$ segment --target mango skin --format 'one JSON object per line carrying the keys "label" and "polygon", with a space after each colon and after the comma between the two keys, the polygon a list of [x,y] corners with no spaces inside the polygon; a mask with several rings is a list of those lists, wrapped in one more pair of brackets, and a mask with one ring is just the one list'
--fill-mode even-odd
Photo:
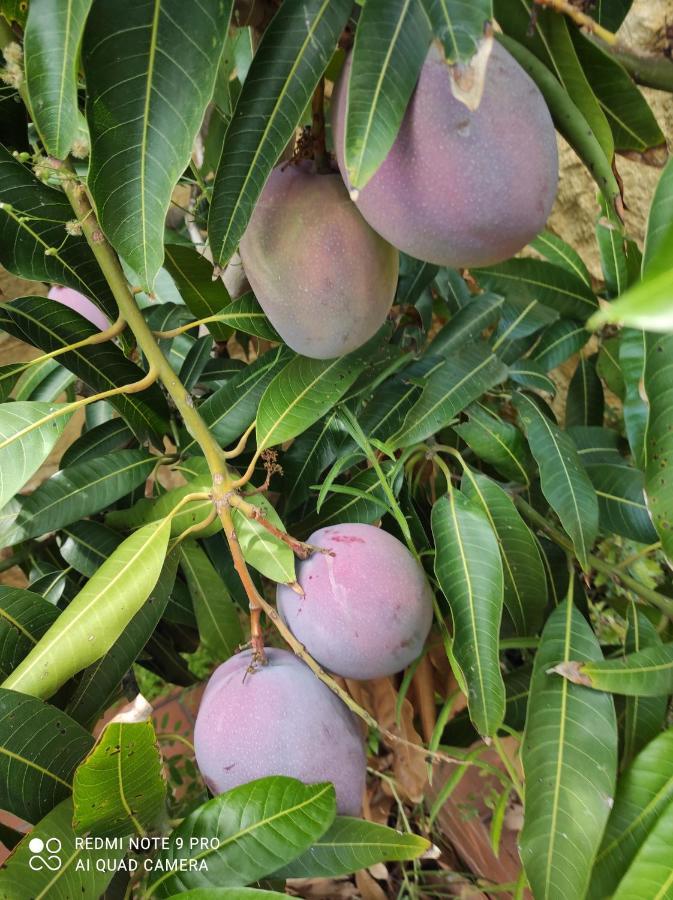
{"label": "mango skin", "polygon": [[281,616],[297,638],[318,662],[333,673],[352,679],[370,679],[391,675],[402,670],[420,655],[431,626],[433,616],[432,593],[422,568],[399,540],[381,529],[366,524],[342,524],[317,530],[307,541],[334,554],[316,553],[297,565],[297,579],[304,592],[303,598],[283,584],[277,587],[277,607]]}
{"label": "mango skin", "polygon": [[[500,44],[494,42],[486,73],[483,96],[477,110],[471,111],[452,95],[448,69],[434,44],[427,56],[395,142],[380,168],[360,191],[355,204],[369,224],[388,241],[411,256],[436,264],[458,268],[493,264],[513,256],[543,229],[555,199],[558,179],[558,153],[553,123],[542,94],[529,76]],[[351,188],[344,160],[345,125],[350,57],[335,90],[332,124],[338,164],[346,185]]]}
{"label": "mango skin", "polygon": [[196,719],[194,737],[196,761],[209,789],[217,794],[257,778],[274,775],[293,777],[307,783],[329,781],[334,783],[339,814],[360,815],[366,775],[366,758],[362,734],[355,716],[293,653],[271,647],[266,650],[268,664],[246,674],[252,659],[250,650],[237,654],[216,669],[206,687]]}
{"label": "mango skin", "polygon": [[105,330],[110,327],[110,322],[103,312],[86,296],[70,288],[54,285],[48,291],[48,297],[77,312],[93,324],[100,330]]}
{"label": "mango skin", "polygon": [[398,273],[398,252],[369,227],[351,201],[338,174],[314,174],[310,162],[284,164],[273,170],[253,212],[239,249],[245,273],[262,308],[284,341],[296,352],[312,358],[328,359],[351,353],[372,337],[383,324],[394,298]]}

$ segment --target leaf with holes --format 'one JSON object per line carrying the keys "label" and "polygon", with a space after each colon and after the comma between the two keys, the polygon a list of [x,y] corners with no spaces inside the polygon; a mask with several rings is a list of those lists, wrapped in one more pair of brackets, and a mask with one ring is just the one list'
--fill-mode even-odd
{"label": "leaf with holes", "polygon": [[144,287],[151,289],[164,258],[164,224],[172,193],[190,158],[192,146],[212,94],[222,49],[232,7],[232,0],[207,0],[186,4],[178,0],[120,0],[96,5],[95,13],[89,17],[84,36],[82,56],[87,85],[86,113],[91,137],[90,165],[87,181],[102,229],[117,252],[138,274]]}

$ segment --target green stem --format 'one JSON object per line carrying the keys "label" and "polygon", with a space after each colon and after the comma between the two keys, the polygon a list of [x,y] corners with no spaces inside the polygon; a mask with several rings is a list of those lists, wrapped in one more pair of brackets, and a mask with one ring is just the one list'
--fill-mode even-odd
{"label": "green stem", "polygon": [[493,745],[512,783],[513,788],[517,794],[520,801],[523,803],[524,797],[524,789],[512,762],[505,749],[499,736],[493,735]]}
{"label": "green stem", "polygon": [[[610,578],[617,577],[625,587],[637,594],[641,599],[661,610],[664,614],[673,620],[673,599],[666,596],[644,585],[624,572],[617,570],[613,564],[606,562],[593,555],[589,555],[588,560],[590,567]],[[547,533],[550,538],[561,547],[571,553],[575,552],[572,541],[552,525],[520,496],[514,495],[512,499],[519,510],[528,520]]]}

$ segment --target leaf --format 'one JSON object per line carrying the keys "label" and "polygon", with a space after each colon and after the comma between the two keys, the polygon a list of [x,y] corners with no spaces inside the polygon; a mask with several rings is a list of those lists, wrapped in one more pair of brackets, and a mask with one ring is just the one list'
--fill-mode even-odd
{"label": "leaf", "polygon": [[478,402],[467,407],[468,420],[454,427],[456,432],[480,458],[490,464],[507,479],[524,484],[529,484],[529,474],[534,468],[534,462],[522,433],[513,425],[494,415],[484,406]]}
{"label": "leaf", "polygon": [[[270,341],[281,341],[280,337],[262,309],[252,292],[247,292],[240,297],[232,301],[225,309],[218,313],[217,322],[226,325],[231,329],[255,336]],[[208,323],[209,330],[211,325],[216,323]]]}
{"label": "leaf", "polygon": [[176,894],[172,895],[171,900],[273,900],[273,898],[283,897],[288,896],[284,893],[280,893],[273,891],[269,891],[246,887],[231,888],[197,888]]}
{"label": "leaf", "polygon": [[532,359],[545,371],[551,371],[575,353],[582,349],[589,339],[590,335],[584,326],[574,320],[566,319],[559,319],[544,331],[532,354]]}
{"label": "leaf", "polygon": [[38,470],[47,458],[61,435],[71,415],[63,415],[47,420],[51,413],[64,408],[64,404],[52,404],[34,401],[35,402],[11,402],[0,404],[0,510],[15,495]]}
{"label": "leaf", "polygon": [[[236,530],[237,538],[246,562],[265,576],[276,582],[286,583],[296,580],[294,553],[288,545],[271,533],[255,519],[249,519],[240,510],[232,509],[232,516]],[[274,508],[267,499],[258,494],[246,494],[244,499],[261,510],[262,515],[274,526],[281,531],[285,531],[284,525]]]}
{"label": "leaf", "polygon": [[[48,353],[87,338],[98,333],[98,329],[78,313],[46,297],[29,296],[19,298],[0,307],[0,327],[14,336]],[[59,358],[60,363],[97,391],[102,391],[139,381],[147,374],[125,357],[121,349],[111,341],[64,352]],[[116,409],[141,441],[149,435],[160,435],[168,430],[169,410],[160,388],[156,384],[138,393],[131,393],[110,398],[108,402]]]}
{"label": "leaf", "polygon": [[61,530],[61,535],[65,538],[60,545],[59,549],[62,557],[75,571],[87,577],[92,577],[100,566],[114,551],[122,540],[118,533],[96,521],[84,520],[79,522],[75,522]]}
{"label": "leaf", "polygon": [[227,131],[213,189],[208,226],[210,243],[215,260],[221,265],[228,263],[244,232],[255,204],[273,167],[293,135],[314,90],[328,63],[351,10],[351,0],[291,0],[280,8],[265,31],[253,60]]}
{"label": "leaf", "polygon": [[585,570],[588,565],[587,557],[598,531],[599,509],[595,491],[584,469],[572,440],[545,416],[531,399],[523,394],[515,394],[513,401],[524,426],[531,450],[539,466],[542,490],[547,500],[559,517],[565,530],[572,540],[578,559]]}
{"label": "leaf", "polygon": [[0,585],[0,676],[6,678],[32,648],[58,616],[58,610],[39,595],[30,591],[4,585]]}
{"label": "leaf", "polygon": [[480,507],[452,487],[447,496],[441,497],[432,508],[432,530],[436,546],[435,573],[451,610],[453,625],[453,653],[467,690],[470,717],[481,736],[492,736],[496,733],[504,718],[505,694],[499,660],[499,636],[503,599],[503,571],[498,542],[487,517]]}
{"label": "leaf", "polygon": [[468,2],[461,0],[423,0],[423,4],[431,21],[434,35],[441,41],[447,63],[467,62],[474,54],[483,35],[486,25],[493,17],[492,0],[475,0]]}
{"label": "leaf", "polygon": [[282,455],[284,510],[291,510],[306,500],[310,494],[310,485],[316,482],[322,473],[337,457],[341,448],[350,440],[340,423],[336,408],[322,419],[315,423],[302,433]]}
{"label": "leaf", "polygon": [[589,900],[600,900],[613,894],[615,888],[659,818],[673,800],[673,729],[669,729],[658,736],[641,751],[619,781],[614,803],[596,861],[588,894]]}
{"label": "leaf", "polygon": [[25,68],[26,87],[32,116],[38,132],[48,154],[61,160],[68,156],[78,132],[77,76],[79,47],[92,0],[34,0],[30,7],[24,38]]}
{"label": "leaf", "polygon": [[88,183],[103,231],[119,255],[139,274],[142,286],[151,289],[164,258],[164,224],[172,192],[189,161],[193,143],[214,88],[215,79],[232,8],[232,1],[206,0],[196,4],[185,4],[177,0],[143,0],[121,0],[113,4],[97,3],[85,30],[82,56],[87,85],[87,118],[92,139]]}
{"label": "leaf", "polygon": [[133,440],[133,434],[123,420],[119,418],[112,418],[99,424],[87,428],[64,452],[60,459],[60,469],[81,462],[86,462],[113,451],[127,448]]}
{"label": "leaf", "polygon": [[669,332],[673,327],[673,268],[659,274],[649,275],[628,290],[616,301],[604,307],[587,321],[587,329],[596,330],[609,323],[656,332]]}
{"label": "leaf", "polygon": [[344,157],[350,185],[357,190],[363,189],[389,153],[399,130],[408,104],[427,54],[431,36],[428,19],[422,4],[411,0],[369,0],[364,6],[359,20],[347,75],[347,96]]}
{"label": "leaf", "polygon": [[[47,897],[51,900],[100,900],[125,854],[124,849],[87,850],[77,845],[75,833],[72,828],[73,801],[69,798],[62,802],[37,824],[33,830],[23,838],[0,870],[0,896],[8,898],[22,898],[28,896],[36,899]],[[30,847],[35,840],[42,841],[43,849],[36,855]]]}
{"label": "leaf", "polygon": [[390,444],[396,447],[403,447],[423,440],[448,425],[453,417],[481,395],[486,390],[506,378],[506,367],[483,344],[472,344],[464,347],[448,359],[443,366],[430,376],[420,398],[408,413],[401,429],[390,438]]}
{"label": "leaf", "polygon": [[556,311],[562,316],[575,318],[583,322],[597,309],[598,304],[592,290],[579,278],[564,267],[542,260],[530,258],[516,258],[487,267],[474,270],[474,275],[482,286],[509,299],[510,295],[520,299],[535,300]]}
{"label": "leaf", "polygon": [[581,684],[594,690],[631,696],[648,697],[667,696],[673,693],[673,644],[661,644],[648,647],[620,658],[603,660],[597,662],[583,663],[573,660],[561,664],[555,671],[577,684]]}
{"label": "leaf", "polygon": [[547,673],[551,667],[571,658],[589,660],[601,659],[600,647],[592,631],[570,600],[564,600],[548,618],[536,656],[531,684],[522,757],[526,788],[523,829],[520,836],[521,856],[532,892],[536,897],[562,900],[585,895],[592,867],[614,796],[617,755],[617,729],[613,701],[609,695],[593,692]]}
{"label": "leaf", "polygon": [[10,677],[2,685],[41,698],[49,697],[72,676],[97,660],[107,652],[145,601],[157,582],[166,553],[171,521],[166,519],[158,523],[147,525],[126,539],[115,551],[71,602]]}
{"label": "leaf", "polygon": [[605,462],[587,465],[586,470],[598,497],[600,527],[603,531],[612,532],[642,543],[649,544],[655,543],[657,538],[647,506],[644,493],[644,477],[641,471],[622,464],[618,465]]}
{"label": "leaf", "polygon": [[337,816],[327,832],[303,854],[274,874],[273,878],[332,878],[367,868],[384,861],[399,861],[417,858],[431,846],[427,840],[415,834],[405,834],[382,825],[356,818]]}
{"label": "leaf", "polygon": [[586,265],[578,253],[572,246],[552,232],[544,230],[528,244],[549,261],[567,269],[578,277],[590,290],[592,285],[590,274]]}
{"label": "leaf", "polygon": [[[221,278],[213,278],[214,271],[211,263],[191,244],[165,243],[164,265],[174,280],[185,303],[195,318],[200,319],[225,311],[231,300],[229,293]],[[208,325],[208,329],[217,341],[225,340],[231,335],[231,328],[214,322]]]}
{"label": "leaf", "polygon": [[[205,864],[202,871],[156,872],[151,876],[145,896],[168,897],[178,891],[191,888],[236,886],[259,880],[307,850],[327,829],[335,817],[336,805],[333,785],[329,784],[304,785],[294,779],[277,776],[257,780],[233,789],[209,801],[190,814],[169,836],[169,847],[158,856],[164,862],[194,859],[198,864],[202,859]],[[208,838],[207,847],[202,850],[195,839]]]}
{"label": "leaf", "polygon": [[[68,235],[64,225],[74,217],[72,207],[62,192],[41,182],[4,147],[0,145],[0,195],[2,202],[0,209],[0,262],[8,271],[25,279],[66,285],[90,297],[113,320],[117,314],[117,305],[84,235]],[[58,248],[55,253],[44,253],[51,248]]]}
{"label": "leaf", "polygon": [[466,496],[482,509],[489,522],[497,540],[502,560],[504,583],[504,603],[513,623],[517,634],[527,635],[536,634],[542,624],[547,603],[547,586],[545,572],[537,543],[528,527],[522,519],[509,496],[493,481],[481,473],[466,472],[460,486]]}
{"label": "leaf", "polygon": [[673,874],[669,858],[671,842],[673,838],[673,802],[661,815],[638,851],[631,865],[617,887],[613,896],[614,900],[634,900],[642,896],[654,897],[660,900],[673,896]]}
{"label": "leaf", "polygon": [[304,431],[325,414],[343,395],[353,383],[365,366],[364,359],[355,354],[331,360],[312,359],[296,355],[270,382],[260,400],[257,415],[256,436],[258,452],[268,447],[284,443]]}
{"label": "leaf", "polygon": [[243,642],[243,634],[237,606],[233,602],[224,583],[205,553],[196,541],[187,541],[182,544],[181,557],[181,567],[186,578],[193,604],[202,643],[213,651],[219,662],[228,659],[235,651],[238,645]]}
{"label": "leaf", "polygon": [[73,828],[77,834],[116,838],[131,834],[144,837],[147,831],[155,829],[165,811],[166,783],[162,775],[162,761],[152,720],[141,722],[111,721],[103,730],[92,749],[78,767],[73,784]]}
{"label": "leaf", "polygon": [[144,482],[156,466],[157,458],[149,455],[143,450],[126,450],[111,454],[94,462],[81,463],[58,472],[41,484],[33,493],[21,498],[17,509],[11,511],[7,519],[1,519],[0,543],[3,547],[56,530],[106,508]]}
{"label": "leaf", "polygon": [[569,385],[566,404],[565,423],[567,428],[573,426],[601,426],[604,418],[605,404],[602,384],[596,370],[597,354],[590,356],[580,355],[579,361]]}
{"label": "leaf", "polygon": [[673,432],[670,427],[673,404],[673,381],[670,376],[673,369],[673,334],[663,335],[648,335],[644,379],[644,390],[649,402],[649,418],[646,437],[645,460],[645,489],[650,515],[668,559],[673,561]]}
{"label": "leaf", "polygon": [[623,406],[624,425],[631,449],[638,466],[644,469],[647,463],[647,450],[646,437],[650,412],[648,400],[644,395],[644,386],[645,366],[647,355],[647,338],[644,332],[633,329],[622,329],[619,350],[619,361],[624,381],[625,388]]}
{"label": "leaf", "polygon": [[[668,697],[635,697],[627,697],[625,704],[624,729],[624,746],[622,760],[622,768],[631,762],[640,751],[663,730],[668,704]],[[633,602],[628,609],[628,627],[626,636],[625,649],[627,654],[636,652],[649,647],[660,646],[662,642],[656,629],[645,615],[639,612]]]}
{"label": "leaf", "polygon": [[[531,675],[531,665],[518,668],[506,673],[503,677],[506,693],[505,714],[503,724],[514,730],[523,731],[526,719],[526,709],[529,693],[529,686]],[[441,735],[441,745],[465,747],[471,745],[480,738],[471,723],[467,710],[463,710],[449,720]]]}
{"label": "leaf", "polygon": [[211,335],[207,334],[202,337],[196,338],[186,356],[184,362],[179,371],[179,378],[187,392],[191,392],[195,386],[199,381],[201,375],[208,361],[211,357],[211,353],[213,348],[213,339]]}
{"label": "leaf", "polygon": [[34,824],[71,793],[73,775],[78,764],[92,746],[94,740],[89,733],[62,711],[39,700],[14,691],[0,688],[0,789],[3,809]]}
{"label": "leaf", "polygon": [[643,257],[643,275],[653,276],[666,272],[670,267],[670,260],[673,253],[673,217],[671,204],[673,200],[673,156],[665,167],[656,185],[649,212]]}
{"label": "leaf", "polygon": [[467,343],[475,342],[483,331],[495,325],[500,315],[503,299],[492,294],[483,293],[455,313],[446,325],[442,327],[429,344],[425,353],[434,357],[443,356],[449,357]]}
{"label": "leaf", "polygon": [[[292,528],[293,534],[308,535],[320,528],[347,522],[354,523],[370,524],[381,518],[387,510],[385,491],[380,482],[377,474],[373,468],[357,472],[343,484],[332,484],[329,489],[333,492],[322,505],[319,511],[312,513]],[[384,463],[383,470],[388,471]]]}
{"label": "leaf", "polygon": [[525,387],[549,393],[553,395],[556,393],[556,386],[552,379],[544,374],[544,369],[539,363],[534,360],[528,359],[523,359],[509,366],[509,376],[512,381]]}

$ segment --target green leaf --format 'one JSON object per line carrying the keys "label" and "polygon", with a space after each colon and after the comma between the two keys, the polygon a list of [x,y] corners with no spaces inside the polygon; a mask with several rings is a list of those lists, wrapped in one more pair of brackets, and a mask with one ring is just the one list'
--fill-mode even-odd
{"label": "green leaf", "polygon": [[[213,278],[214,272],[212,264],[191,244],[176,244],[166,243],[164,265],[173,278],[185,303],[196,319],[200,319],[225,311],[232,299],[221,278]],[[210,323],[208,327],[214,338],[219,341],[225,340],[231,335],[231,328],[223,324]]]}
{"label": "green leaf", "polygon": [[271,171],[291,138],[331,57],[351,9],[351,0],[291,0],[282,5],[265,31],[253,60],[227,131],[214,185],[208,225],[208,232],[214,257],[221,266],[229,262],[244,232],[253,209]]}
{"label": "green leaf", "polygon": [[[0,307],[0,327],[14,336],[48,353],[87,338],[98,333],[98,329],[78,313],[46,297],[30,296],[19,298]],[[146,373],[125,357],[121,349],[110,341],[62,353],[58,361],[98,392],[140,381]],[[163,395],[157,384],[142,391],[110,398],[108,402],[116,409],[141,441],[149,435],[160,435],[168,430],[169,411]]]}
{"label": "green leaf", "polygon": [[94,300],[112,320],[117,316],[117,305],[84,235],[68,235],[64,224],[74,218],[73,210],[63,193],[42,183],[4,147],[0,145],[0,195],[2,202],[0,209],[0,263],[9,271],[25,279],[62,284],[79,291]]}
{"label": "green leaf", "polygon": [[548,372],[555,368],[575,353],[582,349],[589,339],[590,335],[583,325],[573,320],[563,318],[551,324],[543,333],[532,354],[532,358],[543,370]]}
{"label": "green leaf", "polygon": [[466,687],[470,717],[481,736],[492,736],[496,733],[504,718],[505,694],[499,660],[499,634],[503,601],[503,570],[498,542],[488,519],[480,507],[452,488],[448,495],[439,499],[432,508],[432,530],[436,546],[435,573],[451,610],[453,625],[453,653]]}
{"label": "green leaf", "polygon": [[580,355],[577,367],[569,384],[566,404],[565,421],[566,428],[574,426],[601,426],[604,418],[605,404],[602,384],[596,371],[597,353],[590,356]]}
{"label": "green leaf", "polygon": [[92,749],[78,767],[73,781],[73,828],[77,834],[91,834],[95,836],[117,838],[131,834],[143,837],[158,826],[165,811],[166,783],[162,774],[162,761],[153,724],[150,719],[142,722],[111,721],[103,730]]}
{"label": "green leaf", "polygon": [[26,86],[32,117],[48,154],[58,159],[65,159],[68,155],[78,132],[77,78],[79,47],[92,0],[34,0],[30,5],[24,40]]}
{"label": "green leaf", "polygon": [[222,661],[230,657],[243,640],[243,632],[240,621],[238,607],[234,604],[225,584],[203,550],[196,541],[187,541],[182,544],[181,557],[181,567],[186,578],[193,604],[202,643],[213,651],[217,659]]}
{"label": "green leaf", "polygon": [[585,282],[564,267],[542,260],[530,258],[516,258],[487,267],[474,270],[474,275],[482,286],[509,299],[510,295],[520,299],[535,300],[556,311],[563,316],[575,318],[583,322],[597,309],[598,303],[592,291]]}
{"label": "green leaf", "polygon": [[30,822],[36,822],[71,792],[73,777],[76,767],[92,746],[94,740],[89,733],[62,711],[42,701],[11,690],[0,688],[0,787],[4,809]]}
{"label": "green leaf", "polygon": [[440,369],[434,371],[425,384],[423,394],[406,416],[403,427],[389,439],[392,446],[401,447],[422,441],[450,423],[453,417],[495,384],[505,380],[507,371],[503,363],[483,344],[470,344],[451,356]]}
{"label": "green leaf", "polygon": [[598,531],[599,508],[595,491],[582,465],[577,451],[570,437],[549,420],[529,397],[523,394],[515,394],[513,401],[524,426],[531,450],[539,466],[542,490],[547,500],[559,517],[564,528],[572,540],[579,561],[584,569],[588,567],[587,557]]}
{"label": "green leaf", "polygon": [[446,325],[441,328],[426,348],[426,354],[435,357],[443,356],[448,357],[464,346],[465,343],[471,343],[477,340],[483,331],[495,325],[500,315],[503,299],[493,294],[483,293],[455,313]]}
{"label": "green leaf", "polygon": [[673,802],[663,812],[638,851],[631,865],[617,887],[612,900],[635,900],[644,896],[657,898],[657,900],[670,900],[673,896],[673,872],[670,862],[670,850],[673,839]]}
{"label": "green leaf", "polygon": [[[625,704],[624,731],[622,766],[628,765],[640,751],[664,729],[669,697],[635,697],[627,697]],[[661,645],[662,641],[656,629],[646,616],[639,612],[633,602],[628,609],[628,627],[626,636],[625,649],[627,654],[637,652],[646,648]]]}
{"label": "green leaf", "polygon": [[572,658],[590,660],[601,659],[600,647],[592,631],[571,601],[566,600],[557,607],[548,620],[536,655],[531,685],[522,757],[526,788],[523,829],[520,836],[521,858],[534,896],[551,900],[584,897],[614,795],[617,754],[617,729],[613,701],[609,695],[593,692],[547,673],[551,667]]}
{"label": "green leaf", "polygon": [[[526,719],[526,709],[529,693],[529,685],[532,671],[531,666],[527,665],[506,673],[503,677],[506,692],[505,711],[503,724],[517,731],[523,731]],[[474,743],[480,738],[470,721],[468,711],[464,709],[449,720],[442,733],[441,740],[442,745],[466,747]]]}
{"label": "green leaf", "polygon": [[594,869],[588,895],[589,900],[599,900],[613,896],[615,888],[661,815],[673,801],[673,729],[669,729],[650,742],[639,754],[619,781],[614,804],[605,831]]}
{"label": "green leaf", "polygon": [[261,398],[257,414],[256,437],[258,452],[268,447],[284,443],[304,431],[325,414],[343,395],[353,383],[365,366],[364,360],[356,354],[330,360],[321,360],[298,356],[294,357],[270,382]]}
{"label": "green leaf", "polygon": [[262,890],[248,887],[220,888],[197,888],[176,894],[172,895],[171,900],[273,900],[273,898],[286,897],[288,894],[272,891]]}
{"label": "green leaf", "polygon": [[[72,826],[73,807],[71,798],[63,801],[37,824],[35,828],[26,835],[0,870],[0,896],[8,898],[48,898],[52,900],[99,900],[126,852],[122,849],[87,850],[78,845]],[[44,847],[38,855],[34,853],[30,845],[36,840],[40,840]]]}
{"label": "green leaf", "polygon": [[108,651],[143,604],[156,584],[165,558],[170,530],[170,519],[146,526],[127,538],[115,551],[71,602],[10,677],[2,685],[41,698],[49,697],[72,676],[97,660]]}
{"label": "green leaf", "polygon": [[531,532],[519,514],[511,499],[500,486],[483,474],[476,472],[466,472],[462,480],[461,487],[466,496],[482,509],[489,522],[497,540],[502,560],[504,583],[504,603],[518,634],[525,635],[535,634],[541,627],[547,603],[547,589],[546,576],[538,546]]}
{"label": "green leaf", "polygon": [[164,258],[164,224],[173,190],[189,161],[193,143],[212,93],[232,6],[231,0],[204,0],[197,4],[186,4],[177,0],[138,3],[134,0],[121,0],[111,5],[98,3],[86,26],[82,53],[87,86],[87,117],[91,138],[90,168],[87,180],[103,230],[118,254],[137,272],[144,287],[151,289]]}
{"label": "green leaf", "polygon": [[61,435],[70,417],[70,413],[49,419],[50,414],[64,408],[64,404],[52,404],[35,401],[33,402],[11,402],[0,404],[0,510],[20,490],[45,461]]}
{"label": "green leaf", "polygon": [[[326,830],[334,819],[336,808],[334,789],[331,784],[304,785],[294,779],[276,776],[258,780],[231,790],[209,801],[190,814],[169,836],[169,847],[158,856],[164,862],[193,859],[196,863],[205,862],[201,870],[174,872],[155,872],[151,877],[145,896],[168,897],[179,891],[191,888],[236,886],[259,880],[307,850]],[[207,838],[207,847],[201,850],[199,838]]]}
{"label": "green leaf", "polygon": [[623,376],[619,361],[619,353],[622,335],[618,334],[602,341],[598,354],[597,372],[606,385],[620,400],[624,401],[625,388]]}
{"label": "green leaf", "polygon": [[575,683],[600,691],[631,696],[648,697],[667,696],[673,693],[673,644],[661,644],[648,647],[620,658],[585,663],[575,660],[565,661],[553,670]]}
{"label": "green leaf", "polygon": [[646,437],[645,460],[645,490],[649,509],[653,523],[669,561],[673,559],[673,433],[670,427],[673,404],[673,334],[661,335],[650,335],[646,337],[647,347],[644,378],[644,391],[649,402],[649,419]]}
{"label": "green leaf", "polygon": [[334,822],[324,835],[303,854],[274,874],[272,878],[332,878],[364,869],[384,861],[399,861],[417,858],[431,846],[425,838],[412,834],[405,834],[382,825],[356,818],[337,816]]}
{"label": "green leaf", "polygon": [[[338,413],[335,409],[300,435],[282,455],[283,479],[283,498],[285,511],[292,510],[310,496],[310,485],[316,482],[322,473],[337,457],[342,447],[351,440],[345,432],[338,419]],[[364,429],[364,421],[360,420]]]}
{"label": "green leaf", "polygon": [[34,592],[0,584],[0,676],[6,678],[27,654],[58,616],[58,610],[50,603]]}
{"label": "green leaf", "polygon": [[672,210],[673,196],[673,156],[666,165],[657,183],[650,208],[648,219],[643,258],[643,274],[650,276],[660,274],[669,270],[671,257],[673,253],[673,214]]}
{"label": "green leaf", "polygon": [[[271,341],[281,341],[280,337],[268,319],[252,292],[248,292],[230,303],[224,310],[218,313],[217,323],[222,323],[229,328]],[[216,323],[210,323],[206,326],[211,330],[211,324],[215,325]]]}
{"label": "green leaf", "polygon": [[475,403],[467,407],[468,420],[454,427],[456,432],[480,458],[490,464],[507,479],[524,484],[529,484],[529,474],[534,470],[534,462],[522,433],[513,425],[496,416],[481,404]]}
{"label": "green leaf", "polygon": [[587,321],[587,329],[596,330],[607,324],[613,323],[654,332],[669,332],[673,327],[673,268],[655,275],[647,275],[643,280],[632,287],[616,301],[604,307]]}
{"label": "green leaf", "polygon": [[350,185],[357,190],[364,188],[388,154],[395,140],[427,53],[431,37],[428,19],[422,4],[414,0],[368,0],[361,12],[347,74],[348,82],[342,86],[348,89],[344,155]]}
{"label": "green leaf", "polygon": [[[247,563],[271,580],[282,583],[292,582],[296,579],[294,553],[288,545],[269,531],[255,519],[249,519],[240,510],[232,509],[232,516],[235,526],[239,545]],[[247,494],[244,499],[259,509],[264,517],[279,530],[286,531],[283,523],[274,508],[267,499],[258,494]]]}
{"label": "green leaf", "polygon": [[493,0],[473,0],[469,2],[462,0],[422,0],[431,22],[434,35],[441,41],[447,63],[467,62],[474,54],[483,35],[486,25],[493,17]]}
{"label": "green leaf", "polygon": [[106,508],[144,482],[156,466],[157,458],[149,455],[145,450],[127,450],[111,454],[94,462],[81,463],[58,472],[41,484],[33,493],[20,498],[16,510],[7,508],[8,516],[0,515],[0,546],[6,546],[59,529],[80,519]]}
{"label": "green leaf", "polygon": [[531,241],[529,246],[533,248],[550,262],[561,266],[574,273],[590,290],[592,286],[591,276],[586,265],[578,253],[572,246],[552,232],[544,230]]}
{"label": "green leaf", "polygon": [[629,443],[637,465],[644,469],[647,463],[647,447],[646,440],[650,411],[649,404],[642,394],[643,383],[647,353],[647,338],[644,332],[633,329],[622,329],[619,350],[619,360],[624,382],[624,393],[623,408],[624,424]]}
{"label": "green leaf", "polygon": [[133,440],[133,434],[121,418],[113,418],[92,427],[88,427],[64,452],[60,459],[60,469],[81,462],[86,462],[111,452],[127,448]]}
{"label": "green leaf", "polygon": [[[385,492],[374,469],[357,472],[343,484],[332,484],[329,489],[333,492],[322,505],[319,511],[312,513],[292,528],[292,532],[301,535],[308,535],[319,528],[346,522],[355,523],[371,524],[381,517],[388,509]],[[388,471],[384,463],[383,470]]]}
{"label": "green leaf", "polygon": [[512,381],[525,387],[549,393],[553,395],[556,393],[556,386],[553,380],[545,374],[544,367],[535,360],[529,359],[523,359],[509,366],[509,376]]}
{"label": "green leaf", "polygon": [[600,526],[603,531],[615,533],[644,544],[653,544],[657,538],[647,506],[644,493],[644,477],[641,471],[622,464],[602,463],[586,465],[586,470],[598,497]]}
{"label": "green leaf", "polygon": [[60,545],[59,549],[62,557],[75,571],[87,577],[92,577],[100,566],[114,551],[122,540],[118,533],[98,522],[89,520],[84,520],[79,522],[74,522],[61,530],[60,535],[65,538]]}

